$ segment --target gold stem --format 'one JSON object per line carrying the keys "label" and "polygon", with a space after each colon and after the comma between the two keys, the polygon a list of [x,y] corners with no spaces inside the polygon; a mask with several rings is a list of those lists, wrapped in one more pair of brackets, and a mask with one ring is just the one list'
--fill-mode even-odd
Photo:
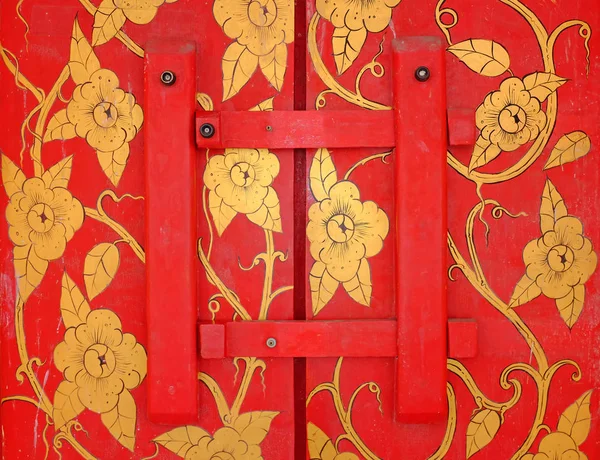
{"label": "gold stem", "polygon": [[[30,90],[38,102],[42,102],[44,98],[44,91],[34,85],[19,71],[18,66],[18,62],[16,58],[12,53],[3,47],[0,42],[0,55],[3,61],[8,69],[15,77],[16,86]],[[14,64],[10,59],[11,56],[17,64]]]}
{"label": "gold stem", "polygon": [[450,448],[456,430],[457,412],[457,406],[455,393],[452,386],[449,382],[447,385],[448,413],[447,428],[442,442],[438,449],[427,460],[440,460],[444,459]]}
{"label": "gold stem", "polygon": [[266,243],[266,247],[264,260],[265,266],[265,272],[260,310],[258,320],[266,320],[271,301],[272,300],[271,296],[273,280],[275,256],[274,256],[275,248],[274,250],[273,232],[270,230],[264,230]]}
{"label": "gold stem", "polygon": [[16,301],[15,306],[15,338],[19,355],[21,361],[21,365],[16,374],[24,373],[28,380],[39,402],[39,407],[48,415],[52,418],[53,412],[53,406],[43,389],[34,372],[32,366],[34,362],[40,362],[37,358],[30,359],[27,351],[26,342],[26,337],[24,323],[24,303],[19,296]]}
{"label": "gold stem", "polygon": [[262,368],[264,370],[266,364],[262,360],[252,357],[237,358],[245,362],[244,374],[235,399],[231,407],[231,422],[239,416],[241,408],[247,394],[253,375],[258,368]]}
{"label": "gold stem", "polygon": [[121,237],[124,242],[127,242],[141,262],[145,264],[145,252],[141,246],[129,232],[121,225],[113,220],[104,213],[100,212],[96,209],[84,207],[86,216],[105,224],[116,232]]}
{"label": "gold stem", "polygon": [[198,244],[198,256],[205,270],[208,279],[220,292],[226,300],[227,300],[234,310],[242,320],[250,321],[252,319],[246,310],[242,305],[239,299],[232,290],[228,288],[215,272],[202,248],[201,243],[202,239],[199,239]]}
{"label": "gold stem", "polygon": [[507,318],[511,322],[526,341],[531,348],[533,355],[538,363],[539,371],[542,375],[548,368],[548,361],[541,345],[533,333],[523,321],[515,310],[510,308],[484,283],[482,284],[480,280],[466,262],[464,258],[460,253],[450,233],[447,233],[448,247],[456,265],[475,289],[495,308]]}
{"label": "gold stem", "polygon": [[349,180],[350,175],[359,167],[364,165],[370,161],[376,159],[380,158],[383,163],[387,165],[386,158],[392,154],[392,150],[381,153],[372,155],[362,159],[350,167],[344,176],[344,180]]}
{"label": "gold stem", "polygon": [[488,398],[480,389],[472,376],[466,367],[460,362],[454,359],[448,359],[448,370],[458,376],[463,381],[479,407],[483,407],[501,413],[503,413],[516,405],[520,400],[522,392],[522,388],[520,382],[516,380],[511,380],[514,392],[511,398],[507,401],[502,403],[496,402]]}
{"label": "gold stem", "polygon": [[331,74],[323,62],[319,52],[316,36],[320,15],[316,12],[311,19],[308,28],[307,36],[308,44],[308,49],[314,68],[321,80],[333,93],[354,105],[371,110],[391,110],[390,106],[378,103],[365,98],[358,94],[354,93],[340,85],[337,81]]}
{"label": "gold stem", "polygon": [[[131,51],[139,57],[143,58],[145,54],[143,48],[142,48],[126,34],[121,30],[116,34],[116,38],[120,41]],[[88,0],[79,0],[81,4],[86,10],[90,15],[94,16],[97,10],[97,8]]]}
{"label": "gold stem", "polygon": [[69,65],[65,65],[59,76],[55,82],[51,90],[43,101],[34,131],[34,141],[30,153],[32,159],[34,163],[34,172],[36,177],[41,177],[44,171],[41,154],[43,134],[45,127],[45,123],[52,105],[54,104],[63,85],[66,82],[70,75]]}
{"label": "gold stem", "polygon": [[197,374],[199,380],[204,383],[213,396],[221,419],[224,424],[228,422],[230,418],[231,412],[224,395],[217,382],[209,375],[205,373],[201,372]]}

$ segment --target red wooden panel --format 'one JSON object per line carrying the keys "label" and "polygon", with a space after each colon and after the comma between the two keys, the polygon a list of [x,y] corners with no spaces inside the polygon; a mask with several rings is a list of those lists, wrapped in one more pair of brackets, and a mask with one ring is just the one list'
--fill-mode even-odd
{"label": "red wooden panel", "polygon": [[[396,335],[397,327],[395,320],[339,320],[335,321],[286,321],[232,322],[224,324],[203,324],[199,326],[200,334],[200,350],[203,359],[244,356],[249,355],[259,357],[306,357],[315,358],[338,357],[394,357],[398,355]],[[477,324],[472,320],[449,320],[448,325],[448,356],[457,358],[462,357],[474,357],[477,349]]]}
{"label": "red wooden panel", "polygon": [[[146,183],[147,305],[148,355],[148,416],[152,421],[164,423],[186,423],[197,419],[196,321],[197,317],[196,288],[196,204],[194,126],[194,102],[196,73],[195,64],[195,44],[158,41],[149,43],[145,59],[146,121],[145,131]],[[175,84],[167,85],[161,81],[161,73],[168,70],[175,74]]]}
{"label": "red wooden panel", "polygon": [[[203,148],[233,148],[237,147],[254,148],[314,148],[323,146],[332,147],[389,147],[394,145],[393,122],[393,113],[389,111],[368,112],[358,117],[351,111],[319,111],[315,112],[287,111],[261,111],[243,112],[232,111],[230,112],[198,112],[196,117],[197,137],[197,146]],[[213,125],[216,133],[208,139],[199,134],[200,128],[206,123]]]}
{"label": "red wooden panel", "polygon": [[[398,327],[398,351],[396,393],[396,412],[398,420],[408,422],[430,422],[444,417],[447,411],[446,392],[446,324],[447,320],[446,293],[446,149],[445,52],[440,39],[432,37],[398,38],[393,44],[393,73],[394,111],[396,118],[395,183],[396,249],[395,257],[396,271],[396,303]],[[425,81],[418,81],[415,71],[423,66],[428,68],[431,76]]]}

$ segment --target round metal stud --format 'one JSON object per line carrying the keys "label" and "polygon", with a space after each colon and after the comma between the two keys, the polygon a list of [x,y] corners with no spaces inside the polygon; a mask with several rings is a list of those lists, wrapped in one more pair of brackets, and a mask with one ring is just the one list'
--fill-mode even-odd
{"label": "round metal stud", "polygon": [[277,342],[275,338],[268,338],[266,342],[267,347],[272,348],[274,348],[276,346]]}
{"label": "round metal stud", "polygon": [[416,69],[415,73],[415,77],[418,81],[423,82],[428,80],[430,76],[430,71],[427,67],[423,66],[421,66]]}
{"label": "round metal stud", "polygon": [[272,129],[272,126],[268,125],[265,127],[266,131],[270,131],[268,132],[272,131],[273,127]]}
{"label": "round metal stud", "polygon": [[174,84],[176,80],[176,76],[175,75],[172,71],[166,70],[167,71],[163,71],[160,78],[162,83],[168,86],[170,86]]}
{"label": "round metal stud", "polygon": [[205,123],[201,125],[200,129],[200,133],[202,137],[207,138],[211,138],[215,133],[215,129],[213,125],[209,123]]}

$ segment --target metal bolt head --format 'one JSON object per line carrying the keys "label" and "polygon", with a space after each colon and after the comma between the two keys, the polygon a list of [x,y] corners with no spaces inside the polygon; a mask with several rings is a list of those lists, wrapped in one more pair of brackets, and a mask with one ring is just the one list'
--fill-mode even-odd
{"label": "metal bolt head", "polygon": [[163,71],[160,78],[162,83],[168,86],[170,86],[174,84],[176,79],[174,72],[168,70],[164,71]]}
{"label": "metal bolt head", "polygon": [[428,80],[430,76],[430,71],[427,67],[423,66],[421,66],[416,69],[415,73],[415,77],[418,81],[423,82]]}
{"label": "metal bolt head", "polygon": [[268,338],[266,342],[267,347],[272,348],[274,348],[276,346],[277,342],[275,338]]}
{"label": "metal bolt head", "polygon": [[200,129],[200,133],[202,137],[206,138],[210,138],[214,135],[215,131],[215,129],[213,125],[209,123],[205,123],[201,125]]}
{"label": "metal bolt head", "polygon": [[271,129],[273,129],[271,125],[268,125],[265,127],[266,131],[270,131],[269,132],[273,130]]}

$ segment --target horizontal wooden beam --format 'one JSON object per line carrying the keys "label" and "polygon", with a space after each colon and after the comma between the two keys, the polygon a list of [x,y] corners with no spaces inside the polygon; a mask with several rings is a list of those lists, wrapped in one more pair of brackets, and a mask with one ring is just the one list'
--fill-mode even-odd
{"label": "horizontal wooden beam", "polygon": [[[393,320],[355,320],[321,321],[250,321],[230,322],[223,324],[203,324],[199,325],[200,354],[203,359],[221,359],[227,357],[251,356],[264,358],[271,357],[289,358],[294,357],[319,358],[332,357],[394,357],[398,356],[397,339],[397,322]],[[466,319],[451,319],[449,323],[448,334],[449,350],[449,357],[458,358],[472,358],[477,350],[477,325],[475,321]]]}

